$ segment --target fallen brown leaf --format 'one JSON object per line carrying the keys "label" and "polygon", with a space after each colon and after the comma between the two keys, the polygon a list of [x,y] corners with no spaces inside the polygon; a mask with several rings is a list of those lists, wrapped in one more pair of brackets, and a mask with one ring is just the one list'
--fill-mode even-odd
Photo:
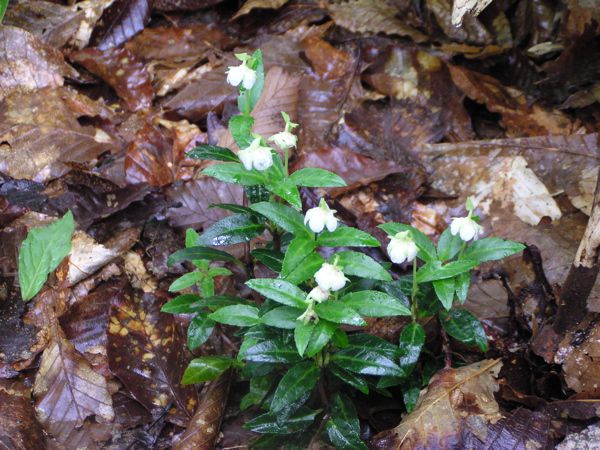
{"label": "fallen brown leaf", "polygon": [[45,439],[40,425],[37,421],[35,415],[35,411],[31,403],[31,389],[27,387],[18,381],[0,380],[0,447],[13,450],[29,450],[46,448]]}

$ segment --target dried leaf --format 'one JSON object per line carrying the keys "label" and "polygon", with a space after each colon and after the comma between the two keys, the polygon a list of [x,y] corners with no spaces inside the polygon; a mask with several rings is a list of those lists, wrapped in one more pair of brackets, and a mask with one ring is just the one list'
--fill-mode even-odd
{"label": "dried leaf", "polygon": [[481,13],[493,0],[454,0],[452,10],[452,24],[455,26],[461,26],[463,21],[463,17],[467,14],[475,17]]}
{"label": "dried leaf", "polygon": [[439,447],[461,447],[462,441],[469,433],[485,441],[487,427],[502,417],[497,403],[494,398],[494,394],[498,389],[496,378],[501,367],[500,360],[485,360],[456,369],[443,369],[432,378],[427,388],[421,394],[414,410],[394,429],[375,436],[373,442],[375,448],[409,449]]}
{"label": "dried leaf", "polygon": [[540,412],[533,412],[523,408],[519,408],[497,422],[489,424],[484,443],[484,448],[515,449],[525,448],[545,449],[549,450],[554,448],[554,440],[549,432],[551,428],[551,417]]}
{"label": "dried leaf", "polygon": [[76,232],[72,239],[71,248],[71,252],[69,258],[69,267],[68,280],[71,286],[91,275],[114,259],[118,254],[100,244],[88,235],[82,232]]}
{"label": "dried leaf", "polygon": [[577,393],[589,398],[597,398],[600,394],[600,388],[598,381],[600,374],[600,366],[599,362],[600,350],[600,327],[596,320],[590,322],[583,322],[578,329],[567,335],[557,351],[555,358],[555,362],[562,364],[563,373],[568,387]]}
{"label": "dried leaf", "polygon": [[257,9],[279,9],[289,1],[287,0],[246,0],[244,4],[236,13],[232,18],[232,21],[244,15],[249,14],[252,10]]}
{"label": "dried leaf", "polygon": [[196,390],[191,386],[181,386],[180,381],[187,362],[185,351],[185,341],[179,333],[172,315],[159,312],[167,298],[152,294],[133,294],[128,290],[124,296],[113,297],[108,334],[108,354],[111,371],[121,380],[133,397],[147,408],[155,417],[169,410],[169,420],[184,427],[196,408],[197,402]]}
{"label": "dried leaf", "polygon": [[0,441],[2,448],[14,450],[42,449],[46,448],[45,439],[40,424],[37,422],[34,409],[31,403],[31,390],[18,381],[8,381],[0,380]]}
{"label": "dried leaf", "polygon": [[163,11],[193,11],[193,10],[205,8],[216,5],[222,2],[224,0],[154,0],[153,6],[156,10]]}
{"label": "dried leaf", "polygon": [[106,50],[113,47],[117,47],[144,29],[150,18],[152,0],[116,0],[103,13],[97,25],[92,34],[91,40],[92,44],[100,50]]}
{"label": "dried leaf", "polygon": [[6,280],[3,280],[2,286],[5,291],[5,298],[0,299],[0,360],[5,363],[12,364],[18,361],[27,360],[34,358],[35,354],[32,350],[37,341],[37,329],[32,325],[23,323],[21,317],[25,311],[25,303],[21,301],[17,288]]}
{"label": "dried leaf", "polygon": [[91,438],[86,430],[82,427],[86,418],[96,415],[107,421],[113,420],[114,416],[111,397],[108,390],[105,378],[93,371],[88,363],[64,337],[55,336],[50,344],[42,355],[39,370],[36,375],[33,392],[36,402],[35,406],[38,419],[49,434],[62,444],[66,444],[74,448],[88,447]]}

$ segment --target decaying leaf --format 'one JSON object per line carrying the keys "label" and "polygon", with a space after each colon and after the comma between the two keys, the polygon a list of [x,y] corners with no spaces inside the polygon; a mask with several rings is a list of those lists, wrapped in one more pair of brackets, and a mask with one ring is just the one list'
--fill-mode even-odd
{"label": "decaying leaf", "polygon": [[452,10],[452,24],[455,26],[461,26],[463,21],[463,17],[467,14],[474,16],[479,15],[493,0],[454,0]]}
{"label": "decaying leaf", "polygon": [[244,4],[233,17],[232,20],[234,20],[244,15],[249,14],[252,10],[257,9],[278,9],[284,5],[289,1],[287,0],[247,0]]}
{"label": "decaying leaf", "polygon": [[103,420],[110,421],[114,418],[112,403],[105,378],[93,371],[89,364],[64,337],[55,336],[47,349],[43,352],[40,363],[40,367],[35,379],[33,394],[36,401],[35,406],[38,419],[48,433],[60,443],[77,448],[90,446],[94,447],[93,440],[88,431],[82,428],[86,419],[91,416],[97,416]]}
{"label": "decaying leaf", "polygon": [[94,46],[101,50],[105,50],[110,48],[119,46],[127,40],[143,30],[150,17],[152,1],[146,0],[115,0],[103,13],[91,37],[91,41]]}
{"label": "decaying leaf", "polygon": [[2,448],[18,450],[37,449],[41,449],[46,447],[45,440],[42,429],[35,416],[35,411],[31,403],[31,389],[24,386],[20,381],[0,380],[0,445]]}
{"label": "decaying leaf", "polygon": [[147,408],[156,417],[168,411],[170,421],[185,426],[197,407],[197,397],[194,386],[180,386],[180,381],[187,363],[185,352],[185,340],[179,333],[172,315],[160,312],[161,305],[168,299],[158,295],[127,291],[124,296],[113,297],[108,332],[108,357],[111,371],[122,381],[133,397]]}
{"label": "decaying leaf", "polygon": [[471,435],[485,443],[489,425],[503,418],[493,394],[499,389],[496,379],[502,365],[499,360],[485,360],[456,369],[443,369],[432,378],[428,386],[421,394],[414,410],[394,429],[376,435],[373,440],[374,448],[387,449],[391,448],[402,449],[461,447],[461,443]]}
{"label": "decaying leaf", "polygon": [[72,244],[69,260],[69,267],[68,280],[72,285],[91,275],[116,257],[117,253],[96,242],[88,235],[82,232],[76,232],[72,240]]}

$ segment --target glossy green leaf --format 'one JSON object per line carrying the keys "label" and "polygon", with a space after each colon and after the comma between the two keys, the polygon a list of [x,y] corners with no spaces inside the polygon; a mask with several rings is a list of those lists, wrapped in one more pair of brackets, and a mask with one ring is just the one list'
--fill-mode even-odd
{"label": "glossy green leaf", "polygon": [[202,174],[208,176],[210,176],[226,183],[239,184],[246,186],[254,186],[264,184],[266,180],[265,175],[261,172],[254,170],[246,170],[244,166],[240,163],[224,163],[220,164],[215,164],[203,169]]}
{"label": "glossy green leaf", "polygon": [[306,348],[306,355],[309,357],[313,357],[326,346],[338,328],[337,324],[322,319],[314,325],[314,328]]}
{"label": "glossy green leaf", "polygon": [[279,422],[286,419],[306,401],[309,397],[320,376],[320,369],[315,365],[314,361],[310,360],[299,363],[290,368],[280,381],[271,401],[270,411],[276,415]]}
{"label": "glossy green leaf", "polygon": [[349,347],[350,347],[356,350],[364,350],[377,352],[392,360],[396,360],[400,354],[399,350],[395,345],[388,341],[373,335],[366,333],[356,333],[349,336]]}
{"label": "glossy green leaf", "polygon": [[469,345],[476,345],[481,351],[487,351],[488,347],[487,342],[487,337],[480,321],[473,314],[466,310],[462,309],[453,309],[448,312],[440,311],[440,321],[445,330],[451,337]]}
{"label": "glossy green leaf", "polygon": [[324,231],[317,237],[317,245],[325,247],[379,247],[380,245],[379,241],[369,234],[361,230],[354,228],[341,226],[332,232]]}
{"label": "glossy green leaf", "polygon": [[39,228],[31,228],[25,240],[21,243],[18,260],[18,272],[19,284],[23,301],[27,301],[31,299],[41,290],[49,275],[71,251],[71,237],[75,229],[75,225],[72,213],[68,211],[63,217],[46,226]]}
{"label": "glossy green leaf", "polygon": [[455,284],[456,294],[461,304],[465,302],[467,298],[470,285],[471,281],[471,276],[470,272],[465,272],[458,275],[455,279]]}
{"label": "glossy green leaf", "polygon": [[433,283],[434,290],[438,298],[446,310],[449,310],[452,306],[454,298],[455,290],[455,278],[446,278],[444,279],[434,280]]}
{"label": "glossy green leaf", "polygon": [[190,350],[195,350],[206,342],[212,333],[215,325],[213,320],[201,315],[198,315],[192,319],[188,327],[187,334],[187,345]]}
{"label": "glossy green leaf", "polygon": [[280,252],[274,250],[266,249],[256,249],[251,251],[251,255],[266,266],[275,272],[280,273],[282,270],[284,255]]}
{"label": "glossy green leaf", "polygon": [[268,190],[274,194],[278,196],[290,204],[294,208],[297,210],[302,210],[302,204],[299,191],[296,185],[288,178],[283,178],[275,182],[269,182],[265,185]]}
{"label": "glossy green leaf", "polygon": [[268,412],[248,421],[244,424],[244,428],[246,428],[257,433],[266,434],[293,434],[307,429],[314,421],[319,411],[312,410],[306,407],[302,407],[283,422],[278,422],[276,415]]}
{"label": "glossy green leaf", "polygon": [[274,279],[262,278],[249,280],[246,284],[252,289],[272,300],[287,306],[297,307],[303,310],[307,307],[306,298],[307,294],[296,286],[286,281],[279,279]]}
{"label": "glossy green leaf", "polygon": [[197,303],[200,299],[199,295],[189,294],[184,294],[176,297],[163,305],[160,312],[175,314],[185,314],[194,313],[201,309]]}
{"label": "glossy green leaf", "polygon": [[331,356],[331,361],[344,368],[349,371],[364,375],[373,375],[382,376],[386,375],[393,376],[402,376],[404,371],[392,360],[383,355],[379,352],[372,350],[368,350],[349,346],[348,348],[340,350]]}
{"label": "glossy green leaf", "polygon": [[463,244],[463,242],[459,235],[452,235],[449,226],[442,234],[438,242],[437,248],[438,258],[442,261],[446,261],[451,259],[458,254]]}
{"label": "glossy green leaf", "polygon": [[202,243],[206,245],[212,245],[217,246],[226,245],[230,245],[247,242],[263,233],[264,229],[263,224],[257,222],[256,218],[246,214],[233,214],[218,221],[209,227],[200,237]]}
{"label": "glossy green leaf", "polygon": [[299,361],[300,357],[296,349],[278,340],[266,340],[253,345],[247,349],[244,354],[244,358],[248,361],[258,362],[281,363],[293,363]]}
{"label": "glossy green leaf", "polygon": [[270,194],[268,190],[264,186],[260,185],[253,186],[245,186],[244,191],[250,203],[257,203],[270,200]]}
{"label": "glossy green leaf", "polygon": [[311,236],[310,231],[305,226],[303,222],[304,218],[299,212],[288,206],[282,204],[266,202],[252,204],[250,208],[259,213],[284,230],[289,232],[297,236]]}
{"label": "glossy green leaf", "polygon": [[200,260],[204,259],[214,261],[234,261],[235,257],[223,251],[202,246],[195,246],[181,249],[171,254],[167,260],[167,266],[169,267],[177,262],[185,260],[189,261]]}
{"label": "glossy green leaf", "polygon": [[241,150],[250,146],[254,138],[252,135],[252,128],[254,124],[254,119],[248,115],[236,115],[231,118],[228,125],[233,138]]}
{"label": "glossy green leaf", "polygon": [[498,260],[519,252],[526,248],[523,244],[494,237],[486,238],[470,243],[463,254],[462,259],[468,259],[473,260],[479,263],[492,260]]}
{"label": "glossy green leaf", "polygon": [[4,17],[6,10],[8,6],[9,0],[0,0],[0,23],[1,23]]}
{"label": "glossy green leaf", "polygon": [[239,162],[238,156],[228,148],[221,147],[207,144],[201,144],[193,149],[187,153],[187,157],[194,159],[207,160],[214,160],[232,162]]}
{"label": "glossy green leaf", "polygon": [[251,304],[249,301],[238,297],[218,295],[204,298],[198,300],[198,306],[207,308],[212,309],[217,309],[226,306],[241,304]]}
{"label": "glossy green leaf", "polygon": [[431,240],[421,231],[411,226],[400,223],[389,222],[384,224],[378,225],[378,227],[384,230],[388,235],[392,236],[402,231],[409,231],[419,250],[418,257],[427,262],[437,261],[437,254],[434,246]]}
{"label": "glossy green leaf", "polygon": [[271,389],[278,378],[277,374],[273,372],[262,376],[252,377],[250,380],[250,385],[248,393],[243,397],[240,403],[240,410],[244,410],[251,406],[257,406],[263,402],[266,397],[271,391]]}
{"label": "glossy green leaf", "polygon": [[303,261],[312,253],[313,253],[316,247],[316,241],[305,235],[301,235],[295,237],[291,242],[286,250],[281,272],[281,276],[285,277],[295,269],[302,264]]}
{"label": "glossy green leaf", "polygon": [[362,253],[351,251],[343,251],[335,254],[331,259],[337,258],[338,264],[346,275],[352,275],[375,280],[391,281],[391,276],[385,268],[383,267],[372,258]]}
{"label": "glossy green leaf", "polygon": [[226,203],[215,203],[210,205],[209,204],[209,208],[217,208],[233,212],[234,213],[238,213],[254,215],[257,214],[253,210],[248,207],[236,204]]}
{"label": "glossy green leaf", "polygon": [[291,180],[295,185],[309,187],[341,187],[346,186],[345,181],[338,175],[326,170],[318,168],[304,168],[294,172],[290,176]]}
{"label": "glossy green leaf", "polygon": [[331,406],[331,414],[326,424],[325,429],[330,440],[338,450],[369,450],[360,437],[360,423],[354,406],[349,398],[343,394],[337,393],[334,397]]}
{"label": "glossy green leaf", "polygon": [[368,384],[364,378],[359,375],[353,373],[348,371],[341,367],[336,364],[331,364],[327,367],[331,373],[345,383],[349,385],[358,390],[364,394],[369,394],[369,389]]}
{"label": "glossy green leaf", "polygon": [[306,257],[301,263],[291,270],[289,274],[285,276],[285,280],[293,284],[298,285],[307,280],[311,279],[320,268],[325,261],[319,253],[313,252]]}
{"label": "glossy green leaf", "polygon": [[415,322],[413,322],[404,327],[400,335],[399,341],[400,359],[399,358],[400,366],[404,370],[404,375],[407,376],[412,372],[418,360],[426,338],[425,331],[421,325]]}
{"label": "glossy green leaf", "polygon": [[349,325],[364,326],[367,324],[357,311],[339,302],[331,300],[333,301],[327,301],[315,305],[315,310],[319,317],[335,323],[341,323]]}
{"label": "glossy green leaf", "polygon": [[170,293],[171,292],[176,292],[190,287],[200,282],[205,276],[205,275],[199,272],[190,272],[183,275],[177,279],[172,282],[168,289]]}
{"label": "glossy green leaf", "polygon": [[305,322],[298,321],[296,327],[294,331],[294,339],[296,347],[298,354],[302,356],[305,352],[311,337],[315,328],[314,322],[303,323]]}
{"label": "glossy green leaf", "polygon": [[217,322],[234,326],[250,326],[258,324],[260,321],[258,315],[258,308],[247,305],[231,305],[219,309],[212,313],[208,317]]}
{"label": "glossy green leaf", "polygon": [[213,380],[217,378],[229,368],[233,364],[233,360],[231,358],[223,356],[204,356],[202,357],[193,359],[185,370],[181,383],[185,385],[199,383]]}
{"label": "glossy green leaf", "polygon": [[417,387],[413,387],[403,391],[403,400],[408,413],[411,413],[414,409],[419,398],[421,390]]}
{"label": "glossy green leaf", "polygon": [[368,290],[364,291],[359,291],[350,293],[340,298],[339,302],[354,309],[364,316],[373,317],[403,316],[411,314],[410,309],[396,298],[386,293],[377,291]]}
{"label": "glossy green leaf", "polygon": [[417,273],[417,281],[420,283],[442,279],[451,278],[462,273],[467,272],[479,264],[478,262],[473,260],[462,259],[459,261],[450,262],[444,265],[438,261],[426,264],[420,268]]}
{"label": "glossy green leaf", "polygon": [[282,306],[273,309],[261,316],[261,322],[266,325],[278,328],[287,329],[295,329],[298,323],[297,319],[304,311],[300,309],[287,306]]}

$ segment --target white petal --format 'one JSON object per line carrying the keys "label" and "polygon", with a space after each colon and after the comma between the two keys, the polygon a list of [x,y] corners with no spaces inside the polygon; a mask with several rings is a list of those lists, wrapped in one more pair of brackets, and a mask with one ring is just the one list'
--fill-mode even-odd
{"label": "white petal", "polygon": [[414,242],[413,242],[408,245],[406,255],[407,253],[407,262],[410,262],[414,260],[418,252],[418,248]]}
{"label": "white petal", "polygon": [[471,221],[464,223],[462,227],[460,229],[460,236],[462,240],[467,241],[471,240],[475,235],[476,234],[476,230],[473,223]]}
{"label": "white petal", "polygon": [[338,225],[338,221],[335,217],[332,211],[327,217],[325,223],[327,228],[329,232],[331,232],[335,231]]}
{"label": "white petal", "polygon": [[450,226],[450,230],[452,235],[457,235],[459,232],[461,228],[463,220],[463,218],[453,218],[451,223]]}
{"label": "white petal", "polygon": [[247,67],[245,67],[245,71],[244,71],[242,84],[244,88],[248,90],[251,89],[254,85],[256,81],[256,72],[253,70]]}
{"label": "white petal", "polygon": [[330,295],[328,291],[325,291],[321,289],[321,288],[317,286],[317,287],[313,288],[309,294],[308,297],[318,302],[322,302],[328,299]]}
{"label": "white petal", "polygon": [[253,151],[249,149],[245,149],[247,150],[242,150],[238,152],[238,156],[240,160],[244,166],[246,170],[252,170],[253,160]]}
{"label": "white petal", "polygon": [[399,264],[403,263],[406,259],[406,253],[405,249],[396,242],[392,240],[387,248],[390,259],[393,263]]}
{"label": "white petal", "polygon": [[325,223],[324,218],[322,214],[314,214],[310,221],[309,222],[309,227],[312,231],[316,233],[320,233],[324,229]]}
{"label": "white petal", "polygon": [[229,66],[227,73],[227,82],[233,86],[237,86],[241,83],[244,76],[244,65],[238,66]]}
{"label": "white petal", "polygon": [[260,171],[263,171],[267,169],[272,166],[273,162],[272,154],[269,148],[265,147],[260,147],[254,151],[253,160],[253,164],[256,169]]}

